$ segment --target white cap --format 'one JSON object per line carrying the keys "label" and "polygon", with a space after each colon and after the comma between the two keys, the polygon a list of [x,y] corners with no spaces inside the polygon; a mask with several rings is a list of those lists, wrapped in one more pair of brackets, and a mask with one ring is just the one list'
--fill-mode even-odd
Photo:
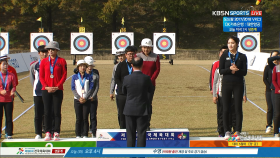
{"label": "white cap", "polygon": [[95,62],[93,58],[90,56],[86,56],[84,59],[84,60],[88,65],[92,65],[95,66],[93,63]]}
{"label": "white cap", "polygon": [[141,47],[153,47],[151,39],[147,38],[144,38],[141,42],[140,48]]}
{"label": "white cap", "polygon": [[81,64],[85,64],[87,66],[89,65],[84,61],[86,60],[80,60],[77,62],[77,66],[78,68]]}
{"label": "white cap", "polygon": [[118,56],[124,54],[125,54],[125,49],[123,48],[121,48],[116,51],[116,56]]}

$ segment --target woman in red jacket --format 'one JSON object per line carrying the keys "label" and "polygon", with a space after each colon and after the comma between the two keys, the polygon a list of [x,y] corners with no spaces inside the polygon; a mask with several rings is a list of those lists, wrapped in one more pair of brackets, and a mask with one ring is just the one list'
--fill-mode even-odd
{"label": "woman in red jacket", "polygon": [[[13,123],[12,119],[13,113],[13,103],[14,93],[16,90],[16,79],[13,73],[10,73],[6,70],[8,69],[7,56],[3,56],[1,57],[0,58],[0,79],[1,77],[0,83],[1,81],[0,88],[0,119],[1,117],[0,124],[0,129],[3,129],[2,128],[3,108],[5,109],[6,130],[6,135],[7,139],[12,139],[13,131]],[[0,139],[1,137],[1,130],[0,131]]]}
{"label": "woman in red jacket", "polygon": [[278,61],[277,60],[277,65],[274,66],[272,74],[272,83],[275,88],[275,98],[274,102],[275,104],[273,108],[274,114],[273,112],[274,118],[273,117],[274,126],[274,135],[275,137],[279,137],[279,131],[280,115],[280,67],[279,62],[280,64],[280,58],[279,56],[275,56],[275,57]]}
{"label": "woman in red jacket", "polygon": [[39,76],[42,86],[42,96],[44,104],[44,114],[45,130],[46,134],[45,136],[45,140],[48,141],[52,138],[50,133],[52,129],[52,107],[54,111],[54,134],[53,138],[55,141],[60,139],[59,138],[60,129],[61,121],[61,108],[63,97],[63,83],[65,82],[67,74],[67,65],[65,59],[63,58],[58,57],[57,52],[60,50],[58,42],[54,41],[52,41],[44,48],[48,50],[49,56],[41,61],[40,67]]}

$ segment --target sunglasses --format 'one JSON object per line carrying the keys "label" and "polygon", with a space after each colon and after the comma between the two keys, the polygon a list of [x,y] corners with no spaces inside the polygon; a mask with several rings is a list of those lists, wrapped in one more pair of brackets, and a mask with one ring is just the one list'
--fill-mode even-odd
{"label": "sunglasses", "polygon": [[57,49],[54,49],[50,48],[52,49],[47,49],[48,51],[52,50],[50,51],[55,51]]}

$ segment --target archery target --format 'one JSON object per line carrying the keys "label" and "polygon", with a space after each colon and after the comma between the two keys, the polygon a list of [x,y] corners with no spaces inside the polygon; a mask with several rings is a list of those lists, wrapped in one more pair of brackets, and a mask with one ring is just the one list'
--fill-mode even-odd
{"label": "archery target", "polygon": [[129,46],[134,45],[134,33],[132,32],[127,32],[123,33],[112,33],[112,54],[116,54],[116,52],[117,50],[122,48],[124,49]]}
{"label": "archery target", "polygon": [[93,54],[93,33],[71,33],[71,54]]}
{"label": "archery target", "polygon": [[33,44],[34,47],[37,51],[38,49],[38,47],[42,45],[46,45],[50,42],[48,38],[45,36],[38,36],[34,39]]}
{"label": "archery target", "polygon": [[246,53],[244,52],[260,52],[260,33],[238,33],[238,37],[240,41],[238,51]]}
{"label": "archery target", "polygon": [[47,44],[51,41],[53,41],[53,33],[31,33],[30,36],[31,36],[30,39],[31,40],[30,43],[30,51],[33,52],[37,52],[39,46],[44,45],[49,45]]}
{"label": "archery target", "polygon": [[175,54],[175,33],[154,33],[154,37],[153,41],[154,45],[153,48],[153,52],[157,54]]}
{"label": "archery target", "polygon": [[9,53],[9,36],[8,32],[4,32],[0,33],[0,50],[1,56],[5,55]]}
{"label": "archery target", "polygon": [[0,51],[1,51],[5,48],[6,42],[4,38],[0,36]]}
{"label": "archery target", "polygon": [[125,49],[127,46],[131,45],[131,40],[129,39],[130,38],[124,35],[120,35],[122,36],[117,37],[114,43],[116,48],[118,49],[123,48]]}

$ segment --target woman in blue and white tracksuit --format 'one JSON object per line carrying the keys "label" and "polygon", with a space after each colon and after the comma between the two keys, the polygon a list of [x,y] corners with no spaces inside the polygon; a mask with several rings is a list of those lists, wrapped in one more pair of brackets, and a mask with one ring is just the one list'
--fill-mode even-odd
{"label": "woman in blue and white tracksuit", "polygon": [[97,115],[98,99],[97,95],[99,88],[99,73],[97,69],[94,69],[95,66],[94,63],[95,62],[92,57],[88,56],[84,58],[85,62],[88,64],[88,67],[86,71],[87,74],[91,75],[92,78],[94,83],[93,92],[91,96],[89,97],[90,103],[90,133],[91,133],[93,138],[97,137],[96,136],[97,126]]}
{"label": "woman in blue and white tracksuit", "polygon": [[74,105],[76,116],[76,126],[75,128],[76,138],[82,138],[80,137],[86,138],[88,137],[89,125],[88,118],[90,110],[90,102],[89,97],[92,96],[94,83],[93,82],[92,76],[87,74],[86,71],[87,66],[88,68],[88,64],[83,60],[79,60],[77,63],[77,68],[79,71],[77,74],[73,75],[71,84],[71,88],[74,95]]}

